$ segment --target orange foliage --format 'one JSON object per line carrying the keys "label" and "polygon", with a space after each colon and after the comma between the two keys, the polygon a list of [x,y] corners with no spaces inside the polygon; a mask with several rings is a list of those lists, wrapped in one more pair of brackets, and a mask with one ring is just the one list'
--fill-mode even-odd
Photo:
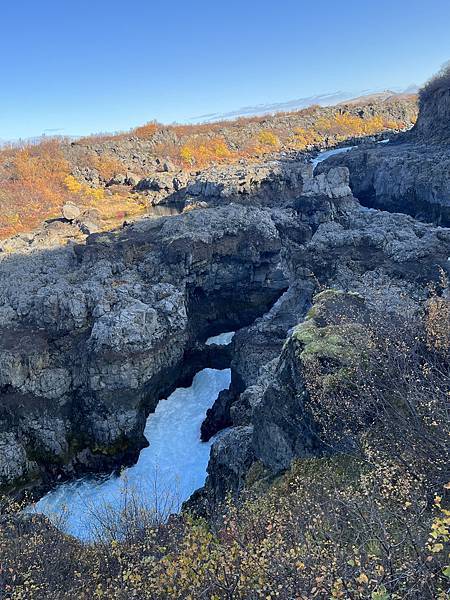
{"label": "orange foliage", "polygon": [[[114,210],[120,212],[119,199],[112,201],[110,195],[106,196],[103,189],[92,188],[87,184],[76,180],[70,173],[74,165],[79,169],[88,168],[97,170],[102,180],[107,181],[119,173],[124,173],[128,168],[101,146],[103,142],[113,142],[133,136],[143,139],[150,139],[163,128],[169,133],[165,140],[153,145],[151,154],[160,158],[168,158],[181,167],[204,168],[213,163],[231,162],[243,157],[253,159],[263,154],[285,149],[303,150],[326,141],[327,146],[350,137],[368,135],[391,129],[403,129],[408,124],[379,116],[361,117],[344,107],[328,112],[329,116],[324,116],[321,107],[312,106],[305,109],[288,113],[279,113],[276,117],[260,116],[244,117],[229,121],[225,120],[211,123],[163,126],[154,120],[127,133],[101,134],[78,140],[75,164],[69,165],[62,152],[61,141],[46,140],[36,145],[2,147],[0,151],[0,237],[6,237],[17,232],[30,230],[44,219],[58,215],[62,204],[69,199],[88,206],[92,203],[114,204]],[[303,126],[290,129],[286,117]],[[134,204],[130,201],[130,211],[136,210]],[[275,129],[264,128],[274,124],[274,118]],[[245,129],[249,125],[256,126]]]}
{"label": "orange foliage", "polygon": [[132,135],[143,139],[152,137],[161,126],[155,121],[151,121],[130,131]]}
{"label": "orange foliage", "polygon": [[64,159],[59,143],[54,141],[42,142],[39,146],[30,146],[20,149],[16,154],[13,161],[13,179],[22,183],[25,187],[29,187],[42,192],[42,194],[50,200],[60,192],[65,177],[69,171],[69,167],[68,162]]}
{"label": "orange foliage", "polygon": [[[104,198],[104,188],[96,189],[80,183],[70,174],[70,166],[63,155],[60,142],[53,140],[34,145],[29,145],[18,148],[8,148],[0,152],[0,239],[14,234],[32,229],[44,220],[59,215],[62,206],[68,199],[84,205],[89,205]],[[104,179],[109,179],[123,167],[120,162],[109,156],[90,156],[89,160],[91,168],[96,168]]]}
{"label": "orange foliage", "polygon": [[49,140],[34,146],[28,145],[14,150],[10,149],[1,153],[0,160],[3,164],[0,176],[0,236],[5,237],[21,231],[29,230],[44,219],[57,215],[65,193],[64,179],[69,174],[69,166],[62,153],[60,143],[54,140]]}
{"label": "orange foliage", "polygon": [[233,158],[233,154],[228,147],[223,139],[219,137],[200,141],[196,140],[183,146],[180,151],[180,157],[185,165],[205,166],[213,162],[220,162],[226,160],[230,160]]}
{"label": "orange foliage", "polygon": [[126,170],[124,165],[120,161],[115,158],[105,154],[106,155],[97,155],[92,158],[90,166],[98,171],[100,177],[107,181],[116,175]]}

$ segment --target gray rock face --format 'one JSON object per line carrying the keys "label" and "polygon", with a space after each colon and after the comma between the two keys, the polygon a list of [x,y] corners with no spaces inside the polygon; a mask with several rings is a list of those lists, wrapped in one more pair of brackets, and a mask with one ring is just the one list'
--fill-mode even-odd
{"label": "gray rock face", "polygon": [[395,212],[403,212],[426,221],[433,222],[447,226],[450,224],[450,146],[437,145],[433,146],[405,141],[403,143],[378,145],[371,147],[355,149],[347,153],[334,156],[316,167],[318,172],[336,165],[341,165],[349,169],[350,175],[350,186],[354,195],[365,205]]}
{"label": "gray rock face", "polygon": [[253,429],[250,425],[241,427],[236,427],[224,433],[212,447],[208,471],[207,487],[209,494],[209,498],[212,503],[223,500],[227,492],[231,490],[238,492],[244,487],[246,475],[254,459],[252,447]]}
{"label": "gray rock face", "polygon": [[[172,204],[190,207],[198,206],[205,202],[211,207],[233,202],[244,204],[279,206],[288,204],[301,193],[304,180],[311,178],[311,167],[304,160],[295,156],[291,158],[272,160],[263,160],[258,163],[243,162],[238,165],[229,165],[212,167],[191,175],[181,172],[174,175],[172,168],[167,172],[159,172],[140,180],[134,187],[135,191],[146,194],[151,205]],[[327,190],[334,189],[342,182],[330,181]]]}
{"label": "gray rock face", "polygon": [[[303,382],[301,366],[298,359],[298,342],[292,334],[294,326],[305,318],[314,288],[329,287],[363,294],[369,307],[372,302],[382,302],[394,312],[402,312],[415,302],[426,297],[428,283],[439,276],[439,267],[449,272],[450,230],[421,223],[406,215],[389,213],[363,208],[348,199],[326,200],[303,196],[297,202],[299,222],[310,222],[310,236],[298,237],[291,236],[284,248],[283,261],[291,282],[289,289],[266,315],[235,335],[231,394],[235,399],[228,408],[232,424],[239,430],[243,427],[252,428],[252,440],[243,446],[241,461],[222,445],[220,450],[211,454],[205,493],[214,503],[223,499],[224,479],[228,490],[238,492],[246,474],[233,475],[237,470],[236,465],[260,463],[274,475],[287,468],[294,458],[317,455],[324,451],[314,420],[308,409],[308,398]],[[231,464],[227,471],[227,456]]]}
{"label": "gray rock face", "polygon": [[244,163],[238,166],[234,165],[207,169],[188,181],[185,188],[182,192],[187,205],[204,199],[209,205],[222,204],[229,202],[236,202],[256,205],[261,204],[273,206],[288,205],[301,194],[305,180],[311,178],[311,167],[301,159],[297,160],[288,159],[282,160],[264,160],[259,163]]}
{"label": "gray rock face", "polygon": [[303,194],[306,196],[325,196],[329,198],[338,198],[351,196],[352,192],[349,185],[349,170],[345,167],[335,167],[326,172],[323,172],[307,180],[306,181],[303,187]]}
{"label": "gray rock face", "polygon": [[406,213],[425,221],[441,224],[448,227],[450,222],[450,78],[446,77],[440,84],[432,85],[421,100],[418,120],[414,129],[395,138],[392,143],[358,147],[347,153],[335,155],[317,166],[317,173],[323,173],[332,167],[341,166],[348,168],[350,175],[350,186],[354,195],[365,205],[391,211]]}
{"label": "gray rock face", "polygon": [[190,366],[183,361],[186,354],[215,327],[238,327],[251,321],[269,307],[287,284],[278,266],[281,247],[280,235],[269,211],[230,206],[225,208],[196,211],[168,219],[143,220],[121,231],[91,235],[85,245],[47,248],[28,243],[15,253],[0,252],[0,316],[1,320],[0,365],[0,485],[10,485],[35,479],[104,468],[132,459],[145,443],[142,433],[146,415],[154,409],[160,396],[175,388],[178,378],[188,376]]}

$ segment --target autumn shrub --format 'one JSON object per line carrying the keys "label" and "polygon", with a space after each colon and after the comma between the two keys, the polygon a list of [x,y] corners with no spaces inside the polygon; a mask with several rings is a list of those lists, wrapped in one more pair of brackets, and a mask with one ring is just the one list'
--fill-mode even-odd
{"label": "autumn shrub", "polygon": [[269,130],[262,130],[258,135],[258,142],[260,146],[264,149],[271,150],[275,150],[279,148],[281,144],[279,138],[273,131]]}
{"label": "autumn shrub", "polygon": [[267,598],[286,600],[294,598],[349,598],[357,600],[445,599],[450,581],[448,564],[449,514],[442,497],[437,495],[428,503],[423,488],[407,478],[393,465],[375,468],[351,456],[300,460],[262,496],[244,498],[239,502],[229,500],[213,524],[192,516],[175,517],[165,524],[147,524],[139,533],[124,540],[110,539],[87,545],[62,535],[37,517],[34,525],[21,526],[11,517],[0,525],[0,548],[2,552],[2,591],[12,599],[26,598],[30,600],[43,598],[178,599],[217,598],[221,600]]}
{"label": "autumn shrub", "polygon": [[40,143],[38,146],[30,146],[19,149],[13,159],[12,175],[11,176],[12,180],[18,182],[25,187],[41,193],[44,198],[52,203],[61,191],[62,185],[65,177],[69,169],[68,163],[63,156],[59,142],[54,141]]}
{"label": "autumn shrub", "polygon": [[446,318],[450,309],[450,299],[443,294],[433,293],[427,304],[419,309],[411,308],[400,313],[392,311],[388,316],[384,307],[357,309],[340,316],[339,329],[346,343],[345,362],[340,359],[330,367],[330,358],[317,353],[304,360],[305,380],[309,392],[311,409],[322,428],[322,441],[331,449],[347,438],[367,460],[375,465],[387,461],[397,461],[408,476],[424,483],[432,491],[445,484],[450,430],[448,407],[448,390],[450,386],[449,324]]}
{"label": "autumn shrub", "polygon": [[141,126],[137,127],[131,131],[131,135],[135,136],[139,138],[146,139],[151,138],[161,127],[161,125],[155,121],[151,121]]}
{"label": "autumn shrub", "polygon": [[180,149],[179,156],[185,165],[202,167],[214,162],[221,162],[233,159],[233,154],[228,147],[223,138],[219,137],[213,138],[197,138],[187,143]]}
{"label": "autumn shrub", "polygon": [[308,147],[318,143],[321,141],[320,136],[317,131],[310,127],[311,128],[296,127],[292,135],[289,140],[289,146],[295,149],[302,150]]}
{"label": "autumn shrub", "polygon": [[444,290],[449,288],[448,276],[441,270],[439,284],[431,287],[432,294],[426,305],[425,328],[428,347],[433,351],[440,353],[446,353],[450,347],[450,303],[449,298],[438,293],[439,289]]}
{"label": "autumn shrub", "polygon": [[356,136],[371,135],[390,129],[401,129],[405,124],[384,118],[379,115],[366,118],[346,113],[338,113],[329,117],[319,117],[315,123],[314,126],[320,136],[329,136],[334,137],[338,140],[342,140],[348,137]]}
{"label": "autumn shrub", "polygon": [[86,184],[79,181],[72,175],[65,176],[64,183],[67,190],[72,194],[77,197],[79,201],[85,202],[87,200],[102,200],[105,196],[105,190],[102,188],[94,188]]}
{"label": "autumn shrub", "polygon": [[66,192],[64,181],[69,172],[69,165],[61,150],[61,142],[54,140],[49,140],[36,145],[27,145],[0,153],[2,164],[0,171],[0,235],[2,237],[31,228],[44,219],[58,214],[59,208]]}
{"label": "autumn shrub", "polygon": [[126,171],[126,168],[121,161],[113,157],[106,154],[97,155],[92,158],[91,167],[98,171],[99,174],[102,179],[107,182],[108,181],[118,174]]}

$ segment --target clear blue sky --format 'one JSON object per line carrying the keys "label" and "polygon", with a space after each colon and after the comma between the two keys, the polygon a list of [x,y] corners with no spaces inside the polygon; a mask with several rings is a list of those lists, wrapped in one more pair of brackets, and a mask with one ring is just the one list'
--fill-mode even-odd
{"label": "clear blue sky", "polygon": [[156,1],[140,0],[3,0],[1,11],[0,46],[0,139],[34,136],[54,130],[66,135],[127,129],[155,118],[164,122],[182,121],[201,114],[228,111],[242,106],[282,101],[339,90],[350,91],[371,88],[405,87],[412,83],[422,83],[450,57],[450,0],[288,0],[268,3],[263,0]]}

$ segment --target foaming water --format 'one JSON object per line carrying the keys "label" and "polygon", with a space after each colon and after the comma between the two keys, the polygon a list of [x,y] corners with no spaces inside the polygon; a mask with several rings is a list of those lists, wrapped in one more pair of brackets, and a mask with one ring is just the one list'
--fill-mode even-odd
{"label": "foaming water", "polygon": [[310,162],[313,166],[313,171],[317,165],[321,162],[327,159],[332,156],[342,153],[347,152],[356,146],[349,146],[347,147],[342,147],[324,151],[322,151]]}
{"label": "foaming water", "polygon": [[206,469],[213,439],[206,443],[200,441],[200,428],[207,411],[221,391],[229,387],[231,380],[231,370],[205,369],[197,373],[190,388],[178,388],[166,399],[160,401],[154,413],[148,417],[144,433],[150,445],[141,451],[138,461],[135,465],[124,470],[121,477],[114,474],[107,477],[87,477],[59,485],[37,502],[33,510],[42,513],[58,521],[66,532],[84,540],[92,539],[94,532],[100,528],[99,519],[107,511],[124,509],[124,505],[129,499],[130,489],[145,500],[145,505],[151,507],[163,503],[173,512],[179,511],[182,502],[188,499],[196,489],[203,486],[206,478]]}
{"label": "foaming water", "polygon": [[235,334],[235,332],[231,331],[233,332],[225,332],[218,335],[214,336],[211,337],[206,340],[206,345],[229,345],[231,342]]}

